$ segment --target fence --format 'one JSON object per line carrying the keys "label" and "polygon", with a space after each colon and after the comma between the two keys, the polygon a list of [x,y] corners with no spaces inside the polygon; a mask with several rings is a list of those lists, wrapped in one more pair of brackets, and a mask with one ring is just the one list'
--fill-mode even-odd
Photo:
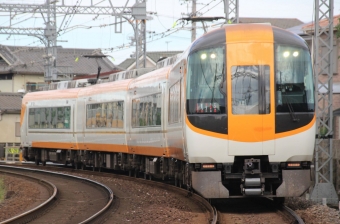
{"label": "fence", "polygon": [[[4,143],[5,147],[3,147],[5,152],[4,153],[4,158],[6,162],[13,162],[22,161],[22,158],[19,145],[21,144],[19,143]],[[2,157],[1,155],[0,157]]]}

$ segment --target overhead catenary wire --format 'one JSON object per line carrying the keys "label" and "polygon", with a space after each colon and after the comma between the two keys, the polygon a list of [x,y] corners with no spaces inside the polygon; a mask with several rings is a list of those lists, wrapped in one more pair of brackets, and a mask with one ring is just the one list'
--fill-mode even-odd
{"label": "overhead catenary wire", "polygon": [[[63,29],[58,30],[58,37],[60,37],[67,33],[76,29],[85,29],[102,28],[106,28],[104,27],[115,25],[116,23],[105,24],[97,25],[88,25],[90,26],[83,25],[83,26],[78,24],[73,26],[71,26],[72,19],[74,18],[76,10],[72,10],[72,12],[68,17],[65,23]],[[182,38],[177,36],[173,36],[173,34],[180,32],[178,31],[186,30],[190,31],[192,29],[183,23],[180,24],[177,24],[176,27],[170,28],[160,33],[152,33],[149,35],[149,39],[145,42],[150,43],[171,36],[177,38]],[[108,50],[112,52],[125,49],[136,46],[132,44],[124,44],[116,47],[106,48],[100,48],[104,51]],[[208,12],[209,11],[213,8],[217,6],[221,1],[214,6],[210,8],[209,5],[216,0],[212,0],[197,11],[197,12],[201,11],[206,8],[209,7],[209,9],[205,12],[204,13]],[[39,41],[35,41],[27,45],[30,46],[36,44],[38,44],[40,47],[42,44],[40,40]],[[97,15],[91,20],[83,23],[81,24],[86,24],[98,19],[99,15]],[[82,1],[83,0],[77,0],[76,4],[74,6],[75,8],[79,7]],[[162,15],[157,15],[158,21],[159,20],[159,16],[164,16]],[[38,19],[38,16],[33,18]],[[122,23],[127,21],[121,21],[121,23]],[[164,28],[166,27],[162,24]],[[27,17],[26,20],[28,19]],[[186,38],[189,39],[191,38]]]}

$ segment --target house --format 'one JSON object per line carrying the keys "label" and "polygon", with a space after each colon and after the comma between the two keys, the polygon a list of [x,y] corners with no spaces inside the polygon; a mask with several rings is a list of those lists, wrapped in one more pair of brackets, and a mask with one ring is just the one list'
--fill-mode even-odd
{"label": "house", "polygon": [[4,150],[6,146],[19,145],[20,143],[20,117],[22,97],[22,93],[4,93],[0,92],[0,128],[1,132],[0,139],[0,159],[4,157]]}
{"label": "house", "polygon": [[[45,49],[41,47],[24,47],[0,45],[0,92],[7,92],[30,91],[35,91],[40,86],[45,86],[44,73],[45,70],[44,65],[45,62],[43,58],[45,53]],[[120,71],[109,59],[105,58],[95,59],[83,57],[85,55],[91,55],[95,52],[99,52],[95,49],[78,49],[57,47],[57,55],[56,66],[58,74],[62,74],[68,76],[72,79],[78,76],[81,76],[93,74],[97,74],[98,66],[101,66],[101,73],[112,73]]]}

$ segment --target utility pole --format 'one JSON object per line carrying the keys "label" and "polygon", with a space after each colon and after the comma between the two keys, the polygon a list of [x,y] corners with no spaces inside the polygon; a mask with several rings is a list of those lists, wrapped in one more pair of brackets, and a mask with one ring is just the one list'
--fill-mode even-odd
{"label": "utility pole", "polygon": [[[192,29],[191,42],[195,41],[196,39],[196,22],[192,21]],[[195,17],[197,16],[196,9],[196,0],[192,0],[192,10],[191,17]]]}
{"label": "utility pole", "polygon": [[[45,45],[46,53],[47,54],[42,57],[45,59],[45,74],[44,76],[45,82],[49,82],[54,80],[58,80],[57,69],[57,62],[56,64],[57,56],[57,48],[56,50],[57,44],[57,40],[56,11],[56,7],[55,3],[51,4],[49,0],[47,0],[46,3],[47,13],[46,20],[46,26],[44,32],[44,36],[46,41]],[[67,79],[71,79],[71,77],[67,77]]]}
{"label": "utility pole", "polygon": [[[316,81],[317,79],[315,88],[317,93],[316,95],[317,99],[316,103],[317,133],[315,145],[315,185],[311,195],[312,200],[320,203],[324,199],[326,199],[328,204],[332,204],[336,205],[339,203],[337,194],[334,187],[333,180],[333,98],[333,63],[334,58],[333,53],[334,48],[333,47],[333,22],[334,0],[315,0],[314,38],[314,44],[313,48],[314,56],[314,70]],[[328,24],[320,26],[320,20],[327,20]]]}
{"label": "utility pole", "polygon": [[167,45],[167,52],[168,50],[168,44],[172,41],[165,41]]}
{"label": "utility pole", "polygon": [[225,24],[230,24],[239,23],[239,0],[224,0],[225,18]]}
{"label": "utility pole", "polygon": [[[0,27],[0,34],[21,35],[27,35],[39,38],[45,44],[45,54],[43,57],[45,60],[45,82],[65,80],[71,79],[70,74],[68,75],[58,73],[58,67],[56,63],[57,55],[56,44],[58,35],[65,20],[66,16],[73,14],[94,15],[106,15],[115,16],[115,33],[122,33],[122,18],[126,19],[132,26],[135,32],[136,50],[136,62],[138,63],[139,56],[144,55],[144,61],[146,57],[146,33],[145,24],[147,19],[146,12],[146,5],[145,0],[136,0],[136,3],[131,7],[127,7],[129,0],[125,4],[123,7],[113,7],[112,0],[108,0],[110,6],[96,6],[91,0],[91,5],[87,6],[75,6],[65,5],[64,0],[59,5],[55,5],[57,1],[46,0],[46,4],[0,4],[0,12],[7,12],[10,16],[10,26],[6,27]],[[13,27],[11,21],[13,12],[17,13],[30,13],[34,14],[39,13],[41,14],[45,24],[45,28],[21,28]],[[61,13],[64,17],[59,28],[57,30],[56,15]]]}

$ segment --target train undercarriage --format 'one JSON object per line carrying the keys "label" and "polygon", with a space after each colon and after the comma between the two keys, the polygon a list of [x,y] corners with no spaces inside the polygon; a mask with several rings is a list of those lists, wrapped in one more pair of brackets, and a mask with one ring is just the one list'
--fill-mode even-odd
{"label": "train undercarriage", "polygon": [[65,165],[70,164],[77,169],[84,169],[89,166],[94,170],[109,169],[126,171],[135,176],[144,175],[144,178],[153,178],[173,181],[176,186],[185,186],[190,190],[194,190],[206,198],[261,197],[261,196],[272,197],[277,199],[287,197],[296,197],[300,196],[310,187],[311,181],[310,169],[311,163],[307,161],[295,162],[270,163],[267,156],[236,156],[233,163],[189,163],[171,158],[159,157],[153,157],[141,155],[122,153],[116,153],[96,152],[84,150],[58,150],[34,148],[23,148],[23,157],[28,161],[34,161],[38,166],[40,162],[44,165],[48,162],[60,163]]}

